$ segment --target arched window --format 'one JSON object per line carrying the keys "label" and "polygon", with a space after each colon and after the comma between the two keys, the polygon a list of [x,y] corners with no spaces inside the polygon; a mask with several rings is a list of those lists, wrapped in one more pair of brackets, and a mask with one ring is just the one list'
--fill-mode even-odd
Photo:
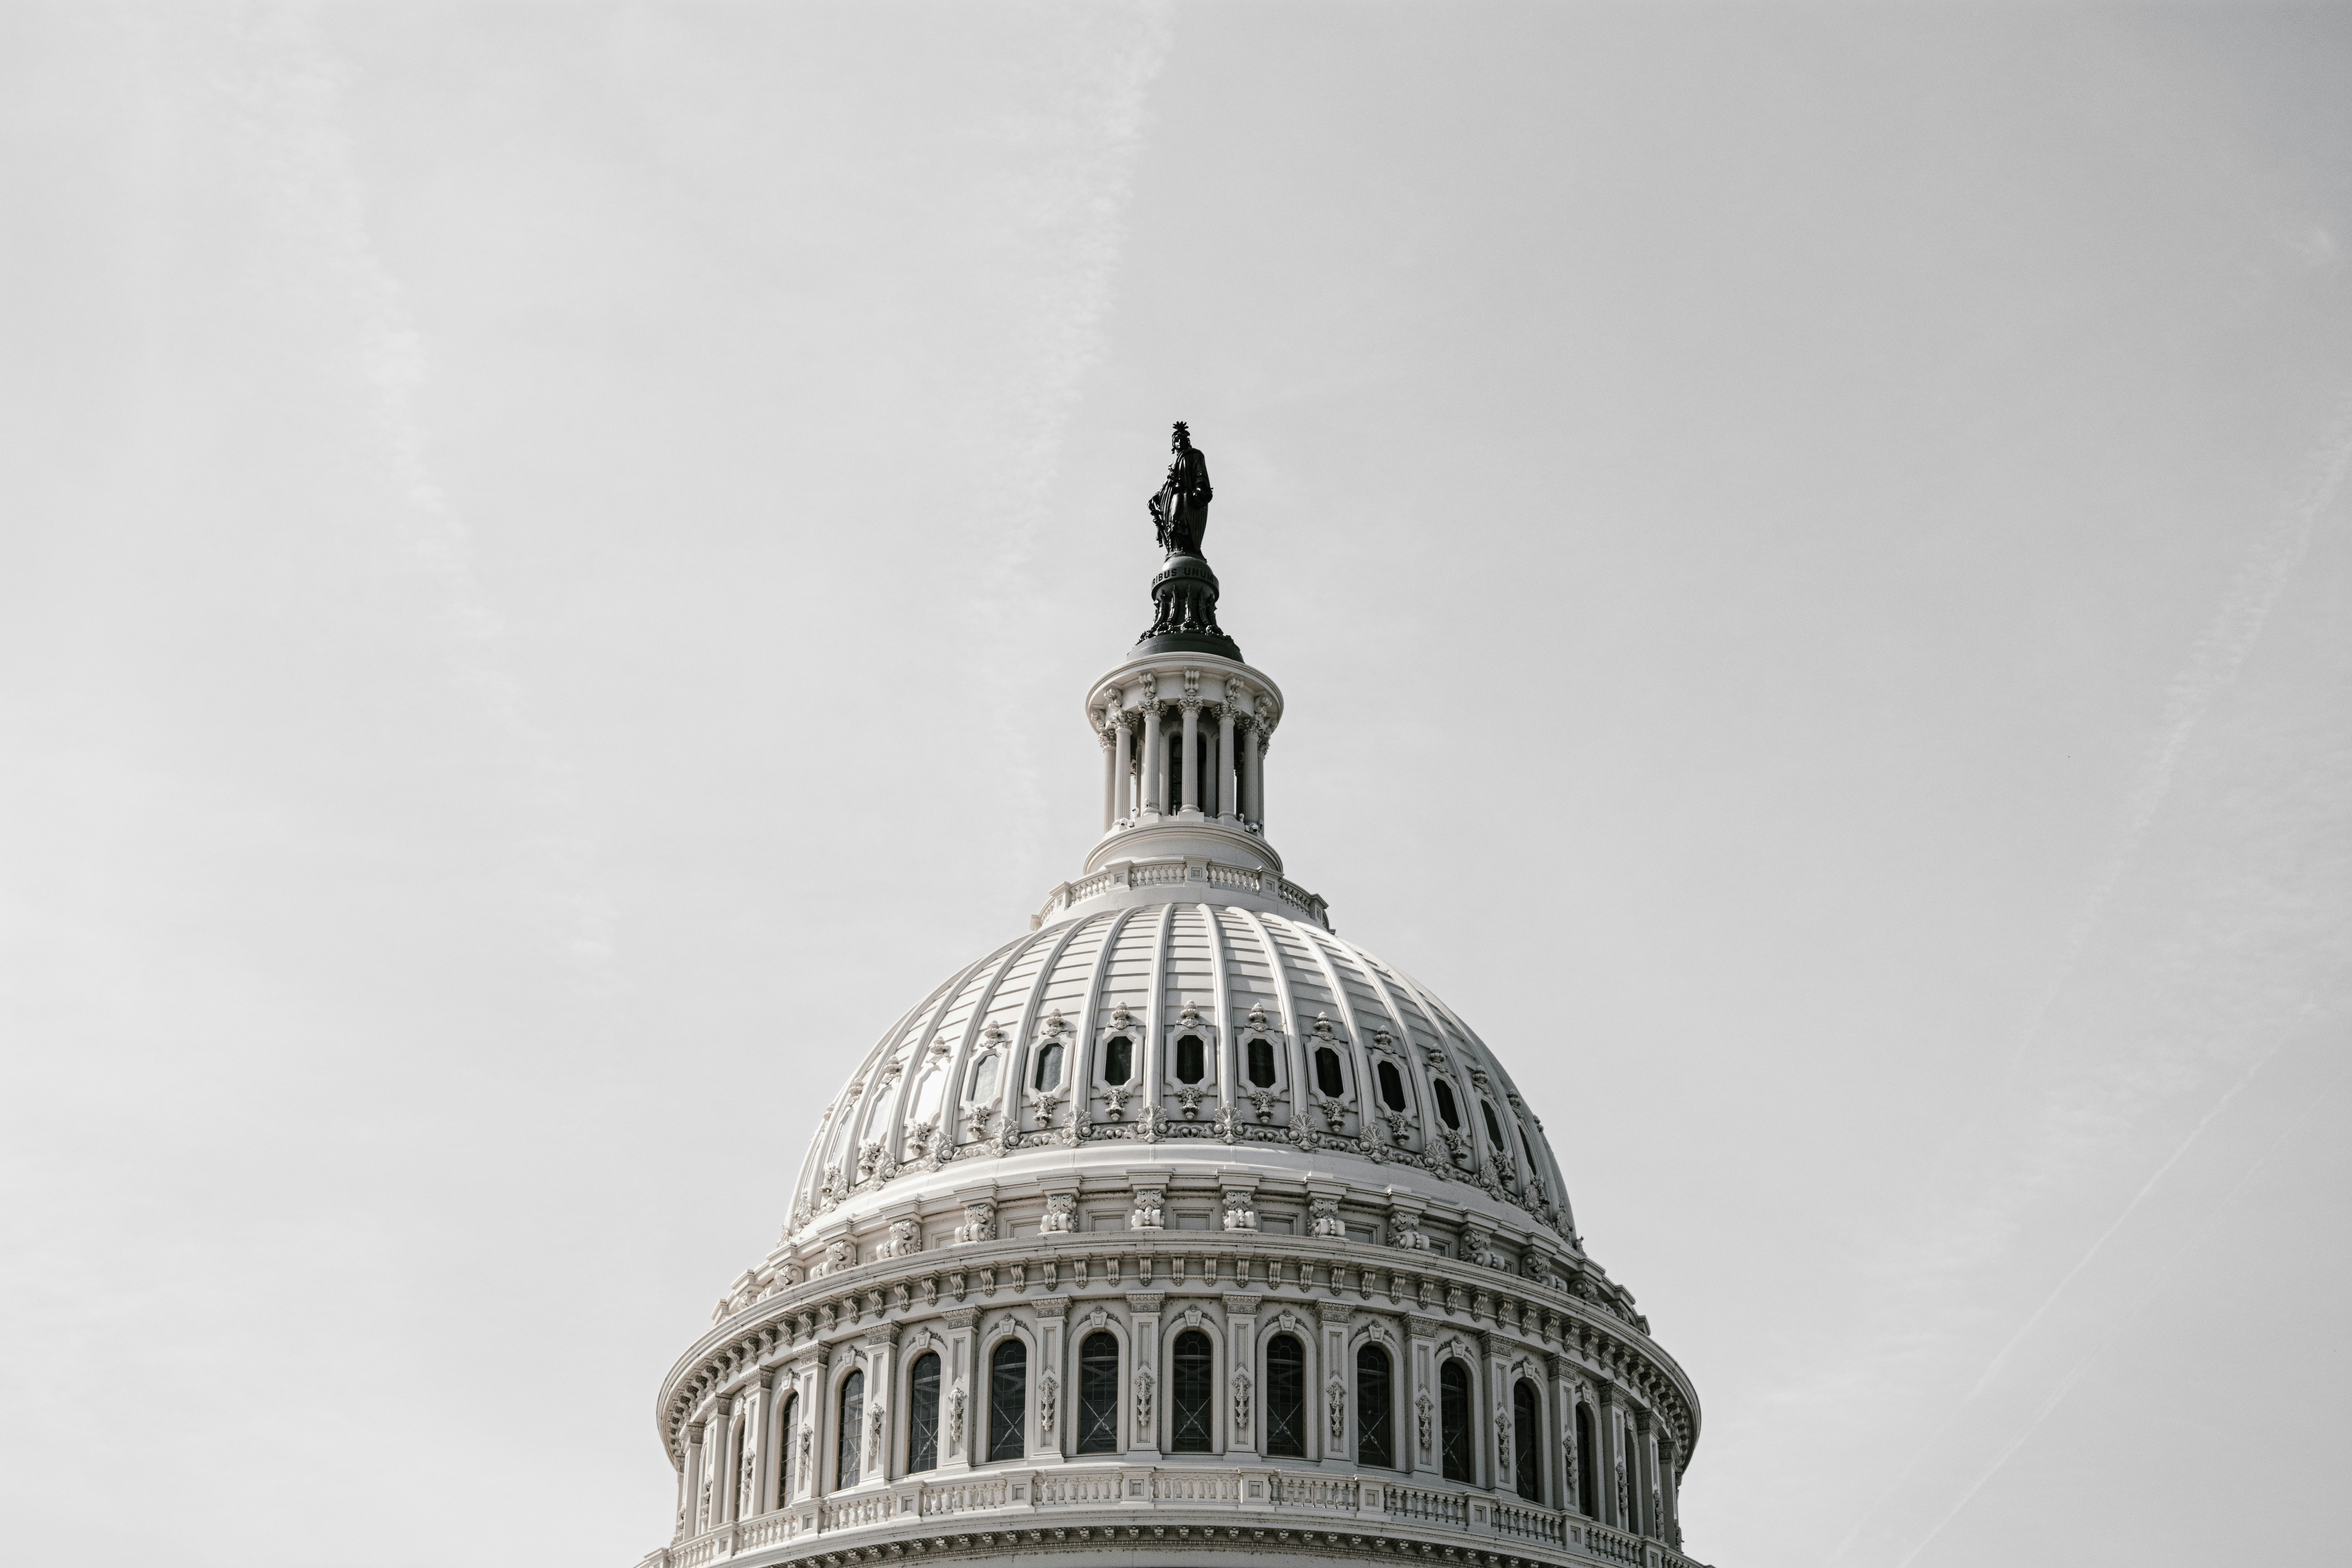
{"label": "arched window", "polygon": [[1255,1087],[1270,1088],[1277,1081],[1275,1057],[1272,1043],[1262,1037],[1250,1040],[1247,1046],[1247,1072],[1250,1082]]}
{"label": "arched window", "polygon": [[1177,1041],[1176,1064],[1176,1077],[1180,1082],[1189,1085],[1201,1082],[1205,1076],[1205,1048],[1202,1040],[1197,1036],[1187,1035]]}
{"label": "arched window", "polygon": [[1541,1503],[1539,1446],[1541,1431],[1540,1402],[1533,1383],[1524,1378],[1516,1381],[1513,1391],[1513,1438],[1515,1490],[1527,1500]]}
{"label": "arched window", "polygon": [[1000,1069],[1000,1058],[992,1050],[982,1055],[974,1066],[969,1099],[974,1102],[986,1102],[994,1099],[997,1091]]}
{"label": "arched window", "polygon": [[1577,1486],[1579,1509],[1587,1517],[1598,1520],[1600,1514],[1597,1482],[1598,1462],[1595,1426],[1589,1405],[1580,1403],[1576,1405],[1574,1418],[1577,1449]]}
{"label": "arched window", "polygon": [[1378,1063],[1377,1075],[1382,1102],[1391,1110],[1402,1111],[1406,1107],[1407,1101],[1401,1074],[1393,1062],[1384,1060]]}
{"label": "arched window", "polygon": [[997,1345],[991,1358],[989,1459],[992,1461],[1022,1458],[1025,1451],[1026,1345],[1019,1337],[1007,1337]]}
{"label": "arched window", "polygon": [[734,1516],[739,1519],[748,1518],[757,1513],[756,1487],[756,1455],[751,1446],[749,1416],[737,1426],[735,1440],[738,1457],[737,1483],[734,1498]]}
{"label": "arched window", "polygon": [[1035,1087],[1040,1090],[1047,1090],[1058,1086],[1061,1079],[1064,1047],[1059,1042],[1046,1044],[1039,1052],[1035,1078]]}
{"label": "arched window", "polygon": [[934,1469],[938,1464],[938,1428],[941,1375],[940,1358],[936,1352],[926,1352],[913,1362],[909,1383],[909,1419],[907,1468],[910,1473]]}
{"label": "arched window", "polygon": [[1213,1344],[1206,1334],[1197,1330],[1187,1330],[1177,1336],[1171,1352],[1171,1450],[1181,1453],[1208,1453],[1213,1451],[1215,1395]]}
{"label": "arched window", "polygon": [[1318,1087],[1326,1097],[1338,1098],[1345,1092],[1345,1083],[1338,1053],[1330,1047],[1318,1048],[1315,1058]]}
{"label": "arched window", "polygon": [[1446,1479],[1473,1483],[1474,1424],[1470,1372],[1461,1359],[1448,1357],[1440,1367],[1442,1473]]}
{"label": "arched window", "polygon": [[860,1478],[860,1462],[865,1404],[863,1370],[851,1371],[842,1384],[839,1397],[839,1423],[837,1436],[837,1488],[845,1489],[857,1484]]}
{"label": "arched window", "polygon": [[1390,1357],[1384,1349],[1369,1343],[1359,1351],[1357,1358],[1357,1459],[1361,1466],[1395,1468],[1392,1437],[1392,1401]]}
{"label": "arched window", "polygon": [[1106,1046],[1103,1075],[1105,1082],[1113,1086],[1123,1085],[1128,1082],[1132,1071],[1132,1043],[1129,1037],[1122,1036],[1111,1038]]}
{"label": "arched window", "polygon": [[1106,1331],[1088,1334],[1080,1346],[1077,1454],[1116,1453],[1118,1448],[1119,1351],[1116,1337]]}
{"label": "arched window", "polygon": [[1455,1098],[1448,1080],[1441,1078],[1433,1081],[1440,1118],[1450,1130],[1460,1131],[1461,1121]]}
{"label": "arched window", "polygon": [[1302,1457],[1306,1454],[1305,1367],[1304,1347],[1297,1337],[1284,1332],[1268,1340],[1265,1354],[1265,1403],[1266,1454],[1276,1456]]}
{"label": "arched window", "polygon": [[781,1505],[792,1500],[794,1494],[793,1458],[797,1442],[796,1432],[798,1419],[797,1394],[790,1394],[783,1400],[777,1427],[777,1443],[779,1453],[777,1500]]}
{"label": "arched window", "polygon": [[1492,1103],[1482,1099],[1479,1105],[1489,1141],[1490,1146],[1497,1156],[1507,1157],[1507,1146]]}

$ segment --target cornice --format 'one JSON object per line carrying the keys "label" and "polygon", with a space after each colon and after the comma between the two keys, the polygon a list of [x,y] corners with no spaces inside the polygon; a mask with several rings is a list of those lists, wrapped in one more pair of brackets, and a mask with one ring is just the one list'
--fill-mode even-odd
{"label": "cornice", "polygon": [[[725,1392],[767,1363],[861,1339],[877,1330],[870,1317],[896,1324],[999,1308],[1040,1308],[1045,1301],[1124,1300],[1139,1283],[1167,1298],[1225,1301],[1229,1313],[1246,1314],[1245,1301],[1308,1312],[1318,1301],[1404,1317],[1417,1339],[1430,1332],[1500,1333],[1531,1352],[1575,1354],[1600,1385],[1625,1388],[1668,1406],[1683,1450],[1696,1449],[1702,1413],[1696,1389],[1678,1363],[1646,1334],[1583,1300],[1534,1280],[1417,1250],[1258,1232],[1094,1232],[1089,1234],[996,1240],[864,1264],[772,1296],[706,1332],[665,1378],[655,1411],[659,1438],[675,1461],[680,1457],[679,1423],[708,1394]],[[1172,1264],[1217,1259],[1218,1282],[1173,1279]],[[1118,1262],[1116,1281],[1094,1264]],[[1244,1261],[1252,1277],[1246,1285],[1233,1277]],[[1070,1279],[1081,1263],[1088,1266],[1083,1284]],[[1366,1284],[1365,1270],[1384,1278],[1378,1288]],[[1390,1275],[1412,1283],[1409,1292],[1387,1279]],[[1266,1281],[1267,1266],[1286,1278]]]}

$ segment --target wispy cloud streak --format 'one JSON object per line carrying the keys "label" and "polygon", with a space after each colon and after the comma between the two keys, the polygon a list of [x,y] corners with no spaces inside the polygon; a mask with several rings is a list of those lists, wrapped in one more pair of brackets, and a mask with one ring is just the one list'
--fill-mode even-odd
{"label": "wispy cloud streak", "polygon": [[237,12],[237,75],[222,84],[243,113],[248,152],[274,221],[307,262],[323,271],[346,302],[357,371],[370,395],[372,425],[394,510],[408,530],[396,542],[438,587],[440,621],[433,638],[450,677],[513,741],[531,784],[541,823],[537,847],[563,888],[570,956],[594,971],[610,956],[616,911],[595,875],[590,837],[582,822],[574,788],[546,732],[529,718],[523,685],[504,646],[508,629],[476,572],[471,531],[431,468],[425,430],[415,406],[428,373],[424,342],[403,307],[399,284],[381,258],[369,229],[364,192],[341,118],[341,70],[303,8],[265,5]]}
{"label": "wispy cloud streak", "polygon": [[2070,927],[2051,979],[2021,1036],[2003,1078],[2012,1082],[2030,1057],[2130,867],[2134,864],[2170,789],[2182,752],[2218,692],[2237,677],[2282,593],[2308,550],[2315,521],[2336,498],[2352,464],[2352,393],[2347,393],[2306,460],[2300,484],[2258,538],[2212,621],[2170,687],[2157,735],[2135,787],[2126,800],[2113,850]]}
{"label": "wispy cloud streak", "polygon": [[[2184,1258],[2203,1243],[2205,1237],[2260,1173],[2297,1143],[2320,1108],[2331,1101],[2345,1075],[2340,1073],[2326,1089],[2313,1098],[2284,1135],[2271,1142],[2157,1269],[2131,1309],[2116,1320],[2109,1333],[2062,1377],[2022,1427],[1894,1567],[1908,1568],[2004,1468],[2061,1405],[2095,1363],[2123,1339],[2124,1329],[2145,1310]],[[2252,1068],[2197,1126],[2200,1133],[2254,1076]],[[2195,1132],[2156,1174],[2161,1176],[2195,1139]],[[2282,1038],[2263,1059],[2267,1061],[2285,1041]]]}

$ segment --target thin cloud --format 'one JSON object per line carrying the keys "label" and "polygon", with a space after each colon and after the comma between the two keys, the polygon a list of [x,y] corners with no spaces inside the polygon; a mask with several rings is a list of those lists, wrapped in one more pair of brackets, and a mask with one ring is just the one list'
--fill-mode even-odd
{"label": "thin cloud", "polygon": [[357,370],[372,395],[372,421],[394,510],[410,531],[400,543],[439,587],[440,616],[434,638],[452,679],[509,733],[531,777],[544,825],[538,846],[562,884],[569,913],[566,944],[574,962],[601,972],[611,955],[617,910],[599,884],[589,836],[581,823],[575,790],[547,734],[529,718],[524,689],[504,645],[508,630],[475,571],[471,531],[431,469],[426,435],[415,405],[428,374],[424,339],[405,317],[398,283],[382,260],[367,226],[365,195],[341,120],[342,69],[319,37],[307,14],[289,8],[257,8],[238,14],[238,75],[221,84],[244,114],[248,151],[275,222],[342,295],[350,310]]}

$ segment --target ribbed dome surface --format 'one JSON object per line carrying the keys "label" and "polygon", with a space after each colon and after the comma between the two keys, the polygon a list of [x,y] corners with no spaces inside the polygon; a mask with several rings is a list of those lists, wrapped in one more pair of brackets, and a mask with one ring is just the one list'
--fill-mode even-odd
{"label": "ribbed dome surface", "polygon": [[1037,1161],[1124,1168],[1148,1157],[1334,1168],[1360,1161],[1358,1179],[1416,1187],[1573,1237],[1558,1163],[1496,1058],[1454,1013],[1410,977],[1319,926],[1209,898],[1111,910],[1045,927],[955,973],[885,1032],[825,1111],[796,1185],[791,1227],[794,1234],[968,1177],[980,1159],[1012,1176]]}

